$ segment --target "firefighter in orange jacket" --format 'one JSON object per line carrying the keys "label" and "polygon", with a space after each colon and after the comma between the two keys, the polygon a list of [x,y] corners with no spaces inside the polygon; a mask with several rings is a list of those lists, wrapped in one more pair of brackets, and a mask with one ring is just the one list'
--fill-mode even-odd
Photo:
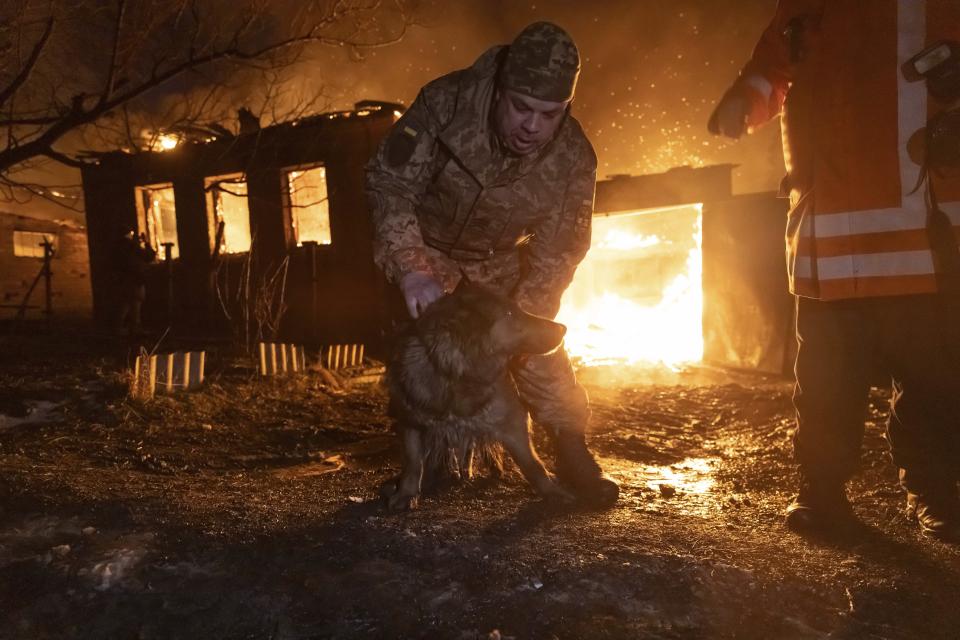
{"label": "firefighter in orange jacket", "polygon": [[878,366],[893,379],[893,399],[887,437],[907,495],[907,513],[918,520],[921,531],[945,539],[960,540],[960,501],[956,492],[960,457],[960,267],[955,233],[960,225],[960,110],[953,111],[960,98],[960,5],[953,0],[781,0],[752,56],[711,117],[710,130],[733,138],[781,114],[787,175],[781,189],[791,197],[786,232],[789,287],[797,297],[796,428],[793,445],[801,476],[799,495],[786,507],[786,525],[797,531],[824,530],[854,521],[843,486],[858,467],[870,385]]}

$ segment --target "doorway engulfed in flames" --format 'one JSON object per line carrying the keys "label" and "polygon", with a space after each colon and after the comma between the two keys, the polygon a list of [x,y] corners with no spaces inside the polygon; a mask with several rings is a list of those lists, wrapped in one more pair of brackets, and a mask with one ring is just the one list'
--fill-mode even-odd
{"label": "doorway engulfed in flames", "polygon": [[703,306],[701,237],[702,205],[694,204],[594,217],[591,249],[566,293],[557,320],[567,325],[566,347],[572,359],[583,366],[608,365],[676,364],[701,360],[703,356],[702,310]]}

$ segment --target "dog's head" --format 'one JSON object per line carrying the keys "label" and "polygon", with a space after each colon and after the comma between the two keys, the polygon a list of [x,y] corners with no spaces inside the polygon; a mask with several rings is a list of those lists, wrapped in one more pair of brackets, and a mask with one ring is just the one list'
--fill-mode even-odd
{"label": "dog's head", "polygon": [[544,354],[556,349],[562,342],[566,329],[564,325],[524,312],[514,300],[462,280],[455,291],[430,305],[416,322],[417,332],[430,353],[432,360],[445,370],[460,375],[467,371],[494,366],[502,367],[511,356]]}

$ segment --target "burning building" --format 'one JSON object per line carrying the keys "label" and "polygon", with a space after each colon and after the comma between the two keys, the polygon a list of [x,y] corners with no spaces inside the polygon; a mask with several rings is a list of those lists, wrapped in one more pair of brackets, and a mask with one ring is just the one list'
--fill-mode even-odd
{"label": "burning building", "polygon": [[247,122],[238,135],[178,144],[176,139],[159,139],[161,150],[132,154],[119,151],[97,155],[95,162],[82,170],[89,236],[95,317],[102,323],[110,322],[122,294],[116,287],[118,239],[129,230],[137,232],[160,259],[149,268],[143,318],[145,326],[171,326],[187,334],[274,338],[311,342],[334,341],[366,342],[378,339],[383,322],[381,281],[372,261],[371,232],[363,196],[363,166],[395,119],[395,106],[378,103],[359,103],[353,111],[324,114],[262,129]]}
{"label": "burning building", "polygon": [[[352,111],[323,115],[204,142],[168,144],[168,151],[102,154],[83,173],[92,270],[94,308],[98,320],[109,323],[117,304],[115,244],[128,229],[140,233],[160,258],[149,270],[144,322],[155,327],[172,326],[185,330],[312,343],[351,342],[379,345],[387,320],[384,284],[372,261],[371,230],[363,194],[363,166],[395,119],[394,105],[360,104]],[[730,164],[697,169],[686,167],[648,176],[619,176],[598,182],[592,248],[565,296],[559,319],[569,326],[567,345],[574,359],[589,365],[699,361],[774,372],[783,371],[789,359],[792,310],[782,254],[783,203],[770,194],[732,195]]]}

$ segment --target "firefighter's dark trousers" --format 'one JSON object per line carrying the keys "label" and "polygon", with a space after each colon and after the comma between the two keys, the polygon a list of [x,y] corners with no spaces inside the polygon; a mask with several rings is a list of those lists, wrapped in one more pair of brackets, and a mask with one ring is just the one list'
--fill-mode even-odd
{"label": "firefighter's dark trousers", "polygon": [[960,469],[960,300],[934,294],[826,302],[803,298],[797,298],[797,329],[798,349],[794,398],[798,424],[794,439],[795,455],[802,473],[814,481],[846,481],[858,468],[871,382],[889,376],[893,385],[892,409],[887,433],[894,464],[917,475],[958,478]]}

